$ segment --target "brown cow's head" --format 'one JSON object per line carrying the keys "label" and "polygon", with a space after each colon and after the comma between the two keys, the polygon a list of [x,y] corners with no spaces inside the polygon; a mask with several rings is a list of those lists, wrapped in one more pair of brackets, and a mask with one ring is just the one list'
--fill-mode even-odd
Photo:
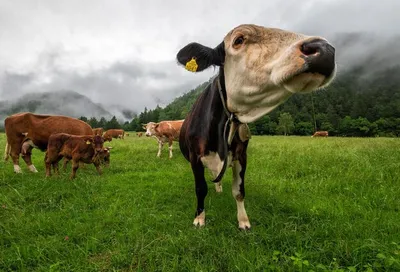
{"label": "brown cow's head", "polygon": [[315,36],[307,36],[278,29],[269,28],[253,25],[240,25],[228,33],[221,44],[213,49],[197,43],[191,43],[180,50],[177,55],[178,62],[186,66],[188,70],[195,72],[201,71],[213,65],[220,66],[223,73],[220,77],[221,85],[225,87],[227,95],[227,106],[230,111],[236,114],[240,121],[245,123],[252,122],[269,112],[287,99],[294,93],[305,93],[325,87],[333,80],[336,71],[335,56],[335,49],[324,38]]}
{"label": "brown cow's head", "polygon": [[158,127],[159,123],[150,122],[148,123],[144,126],[142,127],[146,130],[145,134],[147,137],[152,136],[154,136],[156,132],[156,128]]}
{"label": "brown cow's head", "polygon": [[92,146],[95,151],[95,153],[101,152],[101,151],[103,148],[104,140],[102,136],[96,135],[95,136],[85,137],[84,140],[88,145],[92,145]]}
{"label": "brown cow's head", "polygon": [[113,148],[111,147],[104,147],[104,148],[101,152],[100,154],[101,158],[101,163],[105,165],[107,167],[109,167],[110,163],[110,150]]}

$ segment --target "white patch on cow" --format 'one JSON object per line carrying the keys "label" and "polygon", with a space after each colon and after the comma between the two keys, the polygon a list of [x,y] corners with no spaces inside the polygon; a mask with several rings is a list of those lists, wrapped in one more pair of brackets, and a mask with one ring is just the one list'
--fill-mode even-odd
{"label": "white patch on cow", "polygon": [[223,190],[222,183],[220,182],[216,183],[215,184],[215,189],[217,193],[222,193]]}
{"label": "white patch on cow", "polygon": [[169,146],[169,158],[171,159],[173,156],[172,149],[174,148],[171,146],[173,145]]}
{"label": "white patch on cow", "polygon": [[35,166],[32,164],[33,165],[29,165],[28,168],[31,172],[36,173],[38,172]]}
{"label": "white patch on cow", "polygon": [[157,157],[160,157],[161,155],[162,148],[163,146],[163,142],[160,140],[158,141],[159,145],[159,149],[158,150]]}
{"label": "white patch on cow", "polygon": [[240,186],[242,182],[242,180],[240,176],[240,172],[242,169],[241,165],[240,165],[239,161],[234,161],[233,164],[233,175],[232,190],[232,194],[236,201],[237,207],[237,217],[240,229],[250,229],[251,226],[246,212],[244,204],[244,200],[240,197]]}
{"label": "white patch on cow", "polygon": [[[210,152],[207,156],[201,157],[201,160],[204,166],[212,172],[213,178],[216,178],[221,171],[223,167],[223,163],[224,163],[219,156],[219,154],[215,152]],[[230,152],[229,151],[228,156],[227,167],[231,166],[232,162],[232,153]],[[216,187],[216,191],[219,192],[217,188]],[[222,191],[222,185],[221,187],[221,193]]]}
{"label": "white patch on cow", "polygon": [[201,227],[205,225],[205,213],[204,211],[199,214],[201,215],[199,215],[194,219],[193,224],[193,225],[197,227],[197,226]]}
{"label": "white patch on cow", "polygon": [[14,172],[17,173],[22,173],[21,167],[19,165],[15,165],[14,163]]}

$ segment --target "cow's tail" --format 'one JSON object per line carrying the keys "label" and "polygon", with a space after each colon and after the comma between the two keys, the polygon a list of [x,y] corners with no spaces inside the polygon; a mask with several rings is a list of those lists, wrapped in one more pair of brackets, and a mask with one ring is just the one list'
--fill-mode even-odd
{"label": "cow's tail", "polygon": [[11,147],[9,143],[8,142],[7,140],[6,143],[4,155],[4,161],[8,161],[9,156],[11,151]]}

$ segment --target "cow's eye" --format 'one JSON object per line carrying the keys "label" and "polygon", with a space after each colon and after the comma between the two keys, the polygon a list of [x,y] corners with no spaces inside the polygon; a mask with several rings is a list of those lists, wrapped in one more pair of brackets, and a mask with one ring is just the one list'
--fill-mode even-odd
{"label": "cow's eye", "polygon": [[242,36],[238,36],[234,41],[233,45],[236,46],[238,46],[244,43],[244,37]]}

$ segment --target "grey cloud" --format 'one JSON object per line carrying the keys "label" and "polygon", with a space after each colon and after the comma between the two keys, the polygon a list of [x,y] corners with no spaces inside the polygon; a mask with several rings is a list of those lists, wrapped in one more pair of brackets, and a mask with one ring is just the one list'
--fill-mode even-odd
{"label": "grey cloud", "polygon": [[[339,74],[353,67],[365,65],[368,73],[400,64],[400,51],[396,46],[400,41],[399,0],[368,1],[362,0],[344,0],[272,1],[252,0],[244,1],[198,1],[194,3],[178,1],[149,1],[145,2],[129,1],[116,5],[111,1],[79,1],[62,1],[56,5],[51,1],[43,2],[39,8],[33,9],[24,1],[16,1],[0,4],[0,35],[5,35],[0,44],[0,100],[8,100],[28,93],[69,89],[85,95],[95,102],[107,106],[108,110],[125,118],[146,108],[154,108],[157,104],[166,105],[176,97],[209,79],[217,70],[212,69],[196,74],[190,74],[176,64],[175,53],[188,43],[195,41],[211,47],[215,47],[232,28],[242,23],[253,23],[296,31],[306,34],[326,37],[336,48]],[[26,20],[11,16],[16,9]],[[88,10],[84,14],[76,10]],[[126,109],[124,114],[118,109]]]}

